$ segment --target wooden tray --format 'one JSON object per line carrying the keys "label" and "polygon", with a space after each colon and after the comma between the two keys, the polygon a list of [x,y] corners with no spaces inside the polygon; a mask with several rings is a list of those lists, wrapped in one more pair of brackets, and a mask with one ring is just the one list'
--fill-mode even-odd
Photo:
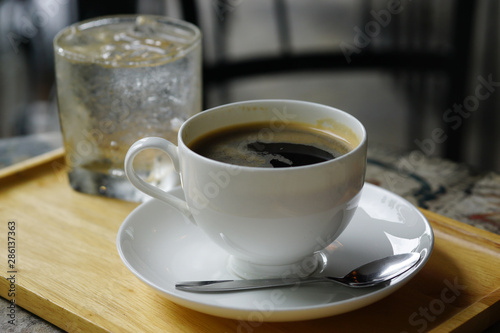
{"label": "wooden tray", "polygon": [[435,232],[435,248],[430,260],[414,279],[390,296],[370,306],[345,314],[323,319],[300,322],[274,323],[247,322],[244,317],[239,321],[219,318],[186,309],[163,298],[131,274],[121,261],[117,252],[115,239],[120,225],[137,204],[78,193],[70,189],[65,172],[61,150],[0,171],[0,248],[4,253],[0,262],[0,295],[9,300],[10,276],[7,258],[8,221],[15,221],[16,262],[15,267],[15,303],[67,331],[86,332],[323,332],[331,331],[364,332],[377,330],[383,332],[464,331],[481,331],[500,319],[500,236],[464,224],[424,210]]}

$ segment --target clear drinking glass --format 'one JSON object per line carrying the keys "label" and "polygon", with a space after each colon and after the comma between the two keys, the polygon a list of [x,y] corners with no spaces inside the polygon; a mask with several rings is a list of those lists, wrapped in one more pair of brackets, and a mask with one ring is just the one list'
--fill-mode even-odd
{"label": "clear drinking glass", "polygon": [[[201,110],[201,33],[197,27],[186,22],[161,16],[137,15],[125,15],[97,18],[77,23],[62,30],[54,39],[56,78],[60,122],[63,135],[70,184],[77,191],[135,201],[141,201],[147,197],[133,187],[126,178],[123,167],[126,152],[133,143],[142,137],[159,136],[175,142],[179,126],[188,118]],[[146,180],[165,189],[177,181],[170,159],[161,153],[150,151],[133,166]]]}

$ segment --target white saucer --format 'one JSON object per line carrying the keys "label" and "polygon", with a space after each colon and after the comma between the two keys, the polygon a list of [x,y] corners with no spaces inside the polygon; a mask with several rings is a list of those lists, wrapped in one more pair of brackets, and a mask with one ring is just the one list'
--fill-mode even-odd
{"label": "white saucer", "polygon": [[[187,223],[177,211],[160,201],[153,199],[140,205],[124,221],[117,234],[117,249],[127,268],[141,280],[158,291],[168,299],[183,306],[208,314],[245,321],[291,321],[313,319],[344,313],[368,305],[389,295],[410,280],[425,264],[429,258],[433,248],[434,239],[432,230],[428,222],[418,209],[404,199],[388,191],[370,184],[365,184],[358,209],[349,225],[337,240],[328,246],[324,252],[327,263],[322,275],[343,276],[355,267],[373,260],[394,254],[409,252],[420,252],[423,258],[414,268],[387,284],[375,287],[356,289],[334,284],[322,283],[293,287],[213,294],[193,293],[175,290],[175,282],[187,280],[236,279],[226,269],[228,255],[214,244],[196,227]],[[182,197],[181,188],[172,191]]]}

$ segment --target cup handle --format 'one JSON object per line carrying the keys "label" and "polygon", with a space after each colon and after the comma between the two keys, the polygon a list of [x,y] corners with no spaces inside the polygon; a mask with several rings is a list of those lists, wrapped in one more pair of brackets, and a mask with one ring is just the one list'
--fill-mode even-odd
{"label": "cup handle", "polygon": [[133,167],[133,162],[136,156],[142,151],[148,149],[158,149],[168,154],[172,161],[176,172],[179,173],[179,162],[178,147],[172,143],[162,138],[156,137],[148,137],[139,140],[130,147],[126,155],[124,165],[125,173],[130,182],[141,191],[172,206],[184,215],[188,220],[194,224],[196,224],[187,204],[185,200],[179,198],[159,188],[144,181],[135,171]]}

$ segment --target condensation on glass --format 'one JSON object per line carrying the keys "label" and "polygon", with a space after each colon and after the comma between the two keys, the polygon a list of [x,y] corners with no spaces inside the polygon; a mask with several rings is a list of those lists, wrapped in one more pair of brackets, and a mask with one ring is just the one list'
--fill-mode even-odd
{"label": "condensation on glass", "polygon": [[[127,181],[123,168],[124,158],[129,147],[140,138],[154,136],[162,137],[174,142],[179,128],[186,119],[201,110],[201,33],[197,27],[186,22],[161,16],[127,15],[93,19],[75,24],[61,31],[54,39],[55,60],[59,114],[64,143],[70,185],[77,191],[119,198],[132,201],[141,201],[146,198]],[[171,186],[177,181],[170,159],[155,151],[148,151],[134,166],[144,179],[164,188]]]}

